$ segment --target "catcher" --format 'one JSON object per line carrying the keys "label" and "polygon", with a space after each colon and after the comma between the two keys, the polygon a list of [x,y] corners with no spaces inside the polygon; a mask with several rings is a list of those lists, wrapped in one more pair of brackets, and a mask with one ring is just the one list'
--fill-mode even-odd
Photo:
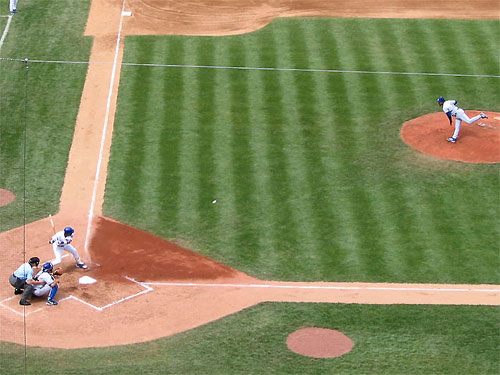
{"label": "catcher", "polygon": [[59,280],[55,280],[55,276],[62,275],[62,268],[53,269],[53,265],[50,261],[43,264],[42,269],[35,277],[34,279],[38,281],[42,281],[45,283],[34,286],[33,294],[36,296],[44,296],[48,295],[46,303],[48,305],[57,305],[58,303],[54,298],[58,290]]}

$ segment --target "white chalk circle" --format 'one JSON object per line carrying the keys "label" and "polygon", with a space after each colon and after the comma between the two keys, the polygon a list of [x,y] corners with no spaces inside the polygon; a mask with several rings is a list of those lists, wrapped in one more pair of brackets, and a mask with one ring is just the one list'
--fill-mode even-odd
{"label": "white chalk circle", "polygon": [[82,284],[92,284],[97,282],[97,280],[91,277],[87,276],[83,276],[79,279],[79,283]]}

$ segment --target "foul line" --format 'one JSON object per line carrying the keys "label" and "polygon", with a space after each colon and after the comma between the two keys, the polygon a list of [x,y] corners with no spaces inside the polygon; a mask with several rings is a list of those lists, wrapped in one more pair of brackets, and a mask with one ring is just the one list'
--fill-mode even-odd
{"label": "foul line", "polygon": [[6,26],[4,30],[0,39],[0,51],[2,47],[5,39],[9,30],[10,25],[12,18],[12,16],[7,16],[8,18]]}
{"label": "foul line", "polygon": [[107,102],[100,147],[93,190],[90,208],[89,210],[87,230],[85,238],[84,249],[88,255],[88,244],[93,216],[98,183],[99,181],[103,153],[109,119],[113,89],[115,78],[122,31],[123,15],[126,0],[122,0],[122,8],[119,25],[118,34],[116,40],[115,52],[114,57]]}
{"label": "foul line", "polygon": [[143,285],[168,286],[177,286],[200,287],[222,287],[245,288],[265,288],[288,289],[306,289],[329,290],[381,290],[388,291],[386,290],[399,291],[421,291],[444,292],[476,292],[499,293],[500,289],[479,289],[457,288],[436,288],[402,287],[368,287],[358,286],[360,287],[352,286],[326,286],[292,285],[282,285],[260,284],[218,284],[214,283],[210,284],[200,283],[187,283],[153,282],[144,282]]}

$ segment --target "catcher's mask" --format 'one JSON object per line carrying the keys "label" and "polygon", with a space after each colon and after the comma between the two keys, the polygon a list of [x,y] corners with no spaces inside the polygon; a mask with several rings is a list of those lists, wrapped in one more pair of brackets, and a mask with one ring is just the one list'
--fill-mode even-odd
{"label": "catcher's mask", "polygon": [[43,264],[42,270],[44,271],[48,271],[53,269],[53,264],[51,262],[47,262]]}

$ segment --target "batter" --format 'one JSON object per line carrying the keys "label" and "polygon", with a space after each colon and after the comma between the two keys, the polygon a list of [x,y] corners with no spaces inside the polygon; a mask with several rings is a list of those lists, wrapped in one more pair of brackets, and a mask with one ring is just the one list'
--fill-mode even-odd
{"label": "batter", "polygon": [[53,266],[54,265],[60,264],[62,260],[62,254],[63,250],[68,252],[72,254],[76,262],[76,266],[79,268],[86,269],[89,267],[81,260],[77,250],[71,244],[72,240],[73,242],[74,229],[70,227],[67,227],[62,231],[57,232],[49,241],[49,244],[52,244],[55,258],[52,262]]}

